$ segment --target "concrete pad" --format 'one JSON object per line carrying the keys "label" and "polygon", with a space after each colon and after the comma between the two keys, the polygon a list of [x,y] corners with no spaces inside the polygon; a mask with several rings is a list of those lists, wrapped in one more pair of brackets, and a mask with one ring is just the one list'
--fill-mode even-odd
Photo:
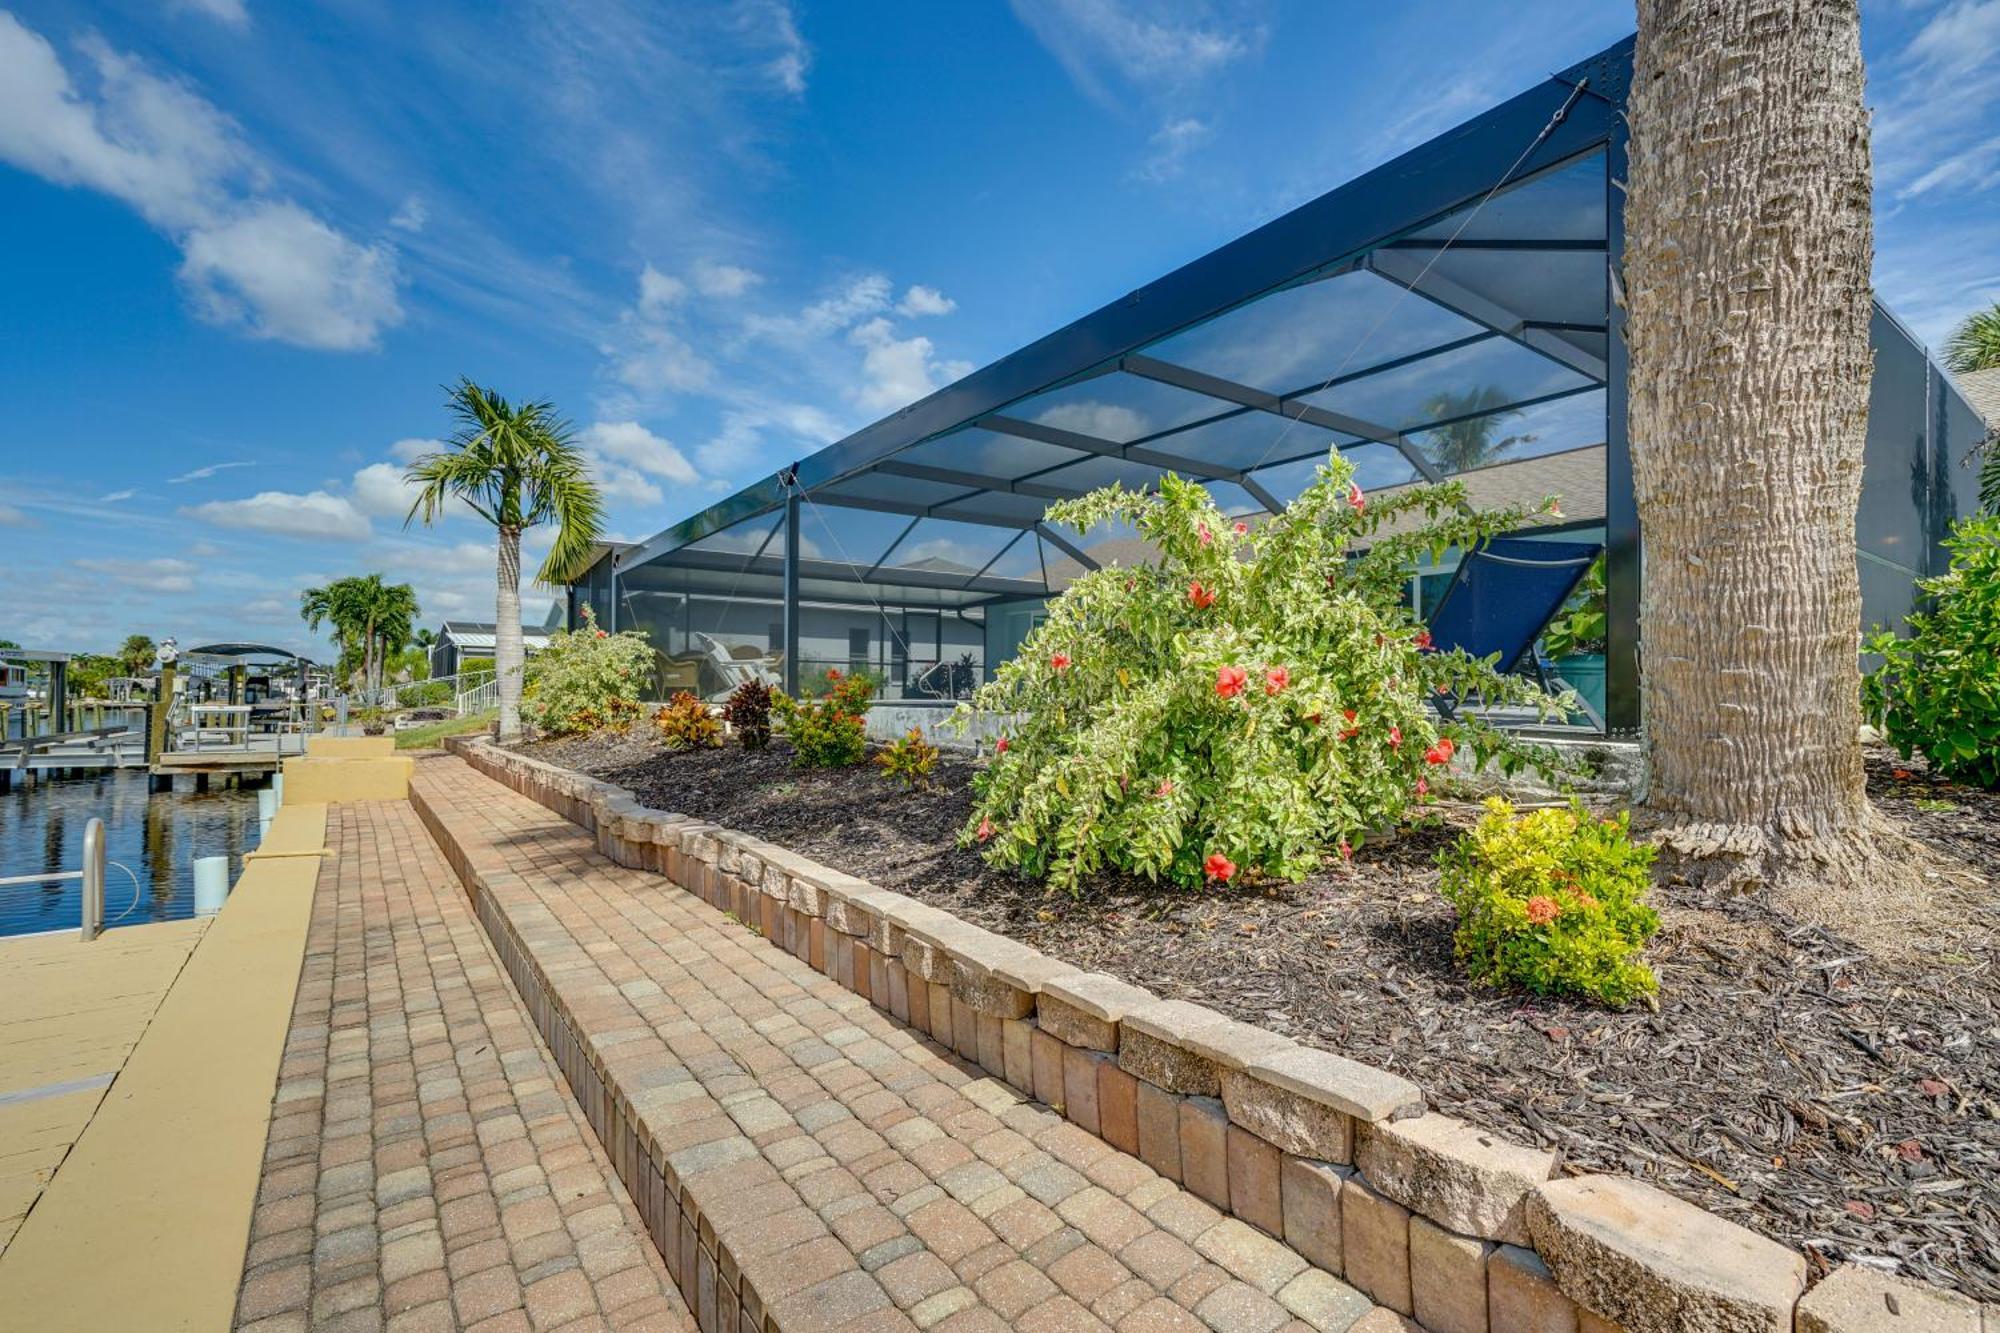
{"label": "concrete pad", "polygon": [[[198,945],[85,1132],[0,1262],[0,1306],[18,1326],[53,1333],[62,1330],[227,1328],[232,1320],[276,1082],[299,972],[320,858],[302,855],[259,860],[249,865]],[[291,851],[324,840],[325,806],[288,804],[272,823],[276,846]]]}

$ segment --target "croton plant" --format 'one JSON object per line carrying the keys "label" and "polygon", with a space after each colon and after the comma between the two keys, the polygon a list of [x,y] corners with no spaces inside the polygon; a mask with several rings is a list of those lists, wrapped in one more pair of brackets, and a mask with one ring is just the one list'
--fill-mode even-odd
{"label": "croton plant", "polygon": [[1253,525],[1223,515],[1204,486],[1168,474],[1153,493],[1111,487],[1051,507],[1048,521],[1083,531],[1102,523],[1127,523],[1157,551],[1152,564],[1090,570],[1050,603],[1046,620],[957,716],[961,728],[984,715],[1005,730],[976,784],[976,801],[962,841],[983,845],[985,858],[1071,890],[1101,867],[1187,884],[1264,877],[1298,880],[1421,804],[1457,749],[1508,768],[1551,766],[1553,757],[1463,712],[1447,723],[1428,703],[1434,692],[1533,706],[1546,718],[1563,715],[1561,703],[1493,662],[1435,649],[1401,596],[1416,559],[1529,526],[1555,511],[1555,503],[1473,513],[1456,481],[1367,498],[1337,451],[1285,511]]}

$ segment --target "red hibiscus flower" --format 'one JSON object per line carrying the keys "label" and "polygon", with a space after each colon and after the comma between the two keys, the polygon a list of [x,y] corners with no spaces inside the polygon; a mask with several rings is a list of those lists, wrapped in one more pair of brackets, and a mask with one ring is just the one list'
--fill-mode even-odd
{"label": "red hibiscus flower", "polygon": [[1413,643],[1420,651],[1427,651],[1433,648],[1433,638],[1428,628],[1420,628],[1413,637]]}
{"label": "red hibiscus flower", "polygon": [[608,633],[601,629],[596,631],[596,638],[603,639],[608,637]]}
{"label": "red hibiscus flower", "polygon": [[994,826],[989,818],[982,818],[976,832],[977,840],[983,843],[991,838],[995,832]]}
{"label": "red hibiscus flower", "polygon": [[1288,669],[1282,666],[1276,666],[1265,669],[1265,693],[1274,697],[1288,687],[1290,680]]}
{"label": "red hibiscus flower", "polygon": [[1190,583],[1188,590],[1188,598],[1196,609],[1207,609],[1215,600],[1215,593],[1197,580]]}
{"label": "red hibiscus flower", "polygon": [[1347,838],[1342,838],[1338,844],[1338,850],[1344,862],[1352,862],[1353,850]]}
{"label": "red hibiscus flower", "polygon": [[1365,511],[1365,498],[1361,489],[1357,484],[1351,482],[1346,502],[1358,513]]}
{"label": "red hibiscus flower", "polygon": [[1419,778],[1416,783],[1414,788],[1415,794],[1419,799],[1426,797],[1429,791],[1427,780]]}
{"label": "red hibiscus flower", "polygon": [[1402,734],[1398,725],[1393,724],[1389,727],[1388,734],[1392,749],[1399,749],[1402,739]]}
{"label": "red hibiscus flower", "polygon": [[1165,797],[1171,795],[1175,789],[1173,782],[1169,779],[1162,779],[1158,785],[1154,794],[1158,797]]}
{"label": "red hibiscus flower", "polygon": [[995,747],[996,753],[1006,753],[1010,747],[1010,740],[1004,736],[997,739],[995,743]]}
{"label": "red hibiscus flower", "polygon": [[1554,921],[1561,913],[1561,906],[1552,898],[1545,895],[1535,895],[1529,899],[1526,905],[1526,915],[1530,923],[1536,925],[1545,925]]}
{"label": "red hibiscus flower", "polygon": [[1200,544],[1204,547],[1209,546],[1213,540],[1213,533],[1205,524],[1198,527],[1198,537]]}
{"label": "red hibiscus flower", "polygon": [[1247,674],[1242,668],[1234,666],[1224,666],[1218,669],[1215,686],[1216,693],[1222,698],[1234,698],[1242,692],[1247,682]]}
{"label": "red hibiscus flower", "polygon": [[1238,520],[1233,527],[1234,533],[1239,536],[1246,535],[1249,529],[1247,523]]}
{"label": "red hibiscus flower", "polygon": [[1442,737],[1424,752],[1426,762],[1433,765],[1441,765],[1449,762],[1455,751],[1455,744],[1450,737]]}
{"label": "red hibiscus flower", "polygon": [[1208,878],[1219,881],[1226,881],[1236,876],[1239,868],[1222,853],[1212,853],[1205,859],[1204,868]]}
{"label": "red hibiscus flower", "polygon": [[1071,659],[1067,653],[1057,652],[1050,657],[1050,665],[1052,669],[1059,672],[1067,669],[1071,663]]}
{"label": "red hibiscus flower", "polygon": [[830,681],[836,681],[841,678],[841,674],[837,669],[829,668],[824,675]]}
{"label": "red hibiscus flower", "polygon": [[1341,740],[1350,739],[1358,734],[1358,728],[1355,724],[1357,719],[1356,710],[1346,708],[1343,712],[1343,719],[1348,724],[1339,734]]}

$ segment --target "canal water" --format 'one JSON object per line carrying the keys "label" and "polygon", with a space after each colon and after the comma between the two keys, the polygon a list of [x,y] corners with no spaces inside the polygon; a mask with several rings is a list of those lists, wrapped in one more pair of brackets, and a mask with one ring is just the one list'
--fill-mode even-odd
{"label": "canal water", "polygon": [[[207,793],[149,793],[144,770],[111,770],[86,775],[29,781],[17,777],[12,791],[0,795],[0,877],[80,868],[84,826],[93,815],[105,822],[107,860],[129,867],[139,886],[114,864],[106,866],[105,920],[112,927],[185,918],[193,915],[193,859],[227,854],[232,886],[240,872],[243,854],[256,846],[259,834],[256,789],[218,789]],[[0,886],[0,936],[78,928],[81,919],[80,882],[73,880],[37,885]]]}

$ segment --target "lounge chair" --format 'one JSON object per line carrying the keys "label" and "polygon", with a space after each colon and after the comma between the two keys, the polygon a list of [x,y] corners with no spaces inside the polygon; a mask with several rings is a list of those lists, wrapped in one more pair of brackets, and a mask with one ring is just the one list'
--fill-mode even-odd
{"label": "lounge chair", "polygon": [[[1498,655],[1498,669],[1531,671],[1545,690],[1558,691],[1552,666],[1539,647],[1540,633],[1570,597],[1604,547],[1596,542],[1495,538],[1466,555],[1428,621],[1434,647],[1440,651],[1459,649],[1478,659]],[[1452,717],[1461,701],[1455,696],[1437,696],[1433,702],[1443,716]],[[1600,729],[1604,721],[1585,705],[1585,712]]]}

